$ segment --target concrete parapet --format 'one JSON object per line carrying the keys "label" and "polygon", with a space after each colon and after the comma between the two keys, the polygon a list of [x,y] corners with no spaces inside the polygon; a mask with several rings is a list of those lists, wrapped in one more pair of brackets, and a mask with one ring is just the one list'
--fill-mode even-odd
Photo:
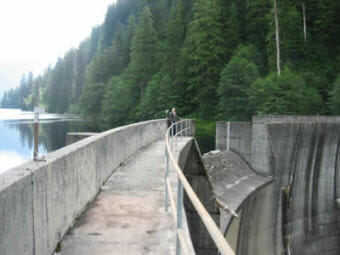
{"label": "concrete parapet", "polygon": [[[251,158],[252,130],[252,123],[248,122],[229,122],[230,127],[229,142],[229,148],[231,151],[235,151],[239,153],[246,161],[251,162]],[[227,150],[228,130],[228,122],[216,122],[216,149],[223,150]]]}
{"label": "concrete parapet", "polygon": [[334,116],[308,115],[276,115],[256,116],[254,115],[252,118],[252,122],[263,122],[267,123],[280,122],[340,122],[340,116]]}
{"label": "concrete parapet", "polygon": [[46,155],[44,162],[29,162],[8,171],[0,175],[0,255],[44,255],[53,253],[58,243],[75,220],[82,212],[86,206],[97,194],[103,183],[118,166],[139,149],[164,136],[166,125],[164,120],[153,120],[116,128],[87,138]]}
{"label": "concrete parapet", "polygon": [[[305,116],[283,115],[274,115],[272,116],[253,116],[253,122],[230,122],[229,146],[230,150],[238,153],[244,159],[258,172],[271,175],[272,173],[271,165],[273,165],[274,157],[271,145],[271,141],[273,137],[268,134],[268,125],[275,123],[336,123],[340,122],[340,116]],[[223,150],[227,149],[228,137],[228,122],[216,122],[216,149]]]}
{"label": "concrete parapet", "polygon": [[74,143],[91,136],[98,134],[99,133],[87,132],[68,132],[66,136],[66,145],[70,145],[70,144]]}

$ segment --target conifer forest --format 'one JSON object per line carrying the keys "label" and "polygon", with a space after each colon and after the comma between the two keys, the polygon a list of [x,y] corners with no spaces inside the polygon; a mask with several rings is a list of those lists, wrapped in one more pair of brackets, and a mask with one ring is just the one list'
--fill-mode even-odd
{"label": "conifer forest", "polygon": [[249,121],[252,115],[277,114],[324,115],[340,115],[340,0],[132,0],[119,0],[108,7],[104,23],[92,29],[92,33],[75,49],[71,49],[52,66],[46,68],[43,74],[36,76],[32,73],[24,74],[17,88],[6,91],[1,102],[1,107],[31,110],[37,105],[44,105],[49,113],[78,113],[102,130],[133,122],[165,117],[165,109],[176,107],[179,116],[194,118],[205,121],[228,120]]}

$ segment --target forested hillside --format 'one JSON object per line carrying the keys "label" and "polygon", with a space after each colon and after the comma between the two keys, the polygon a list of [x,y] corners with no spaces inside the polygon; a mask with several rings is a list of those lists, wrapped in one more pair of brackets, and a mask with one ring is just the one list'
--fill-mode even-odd
{"label": "forested hillside", "polygon": [[69,112],[82,113],[84,117],[100,124],[103,129],[141,120],[164,117],[164,110],[175,106],[180,116],[188,116],[206,120],[249,120],[252,114],[340,114],[340,0],[277,0],[281,74],[277,74],[277,55],[274,10],[273,0],[118,0],[116,4],[109,7],[103,25],[93,28],[91,36],[82,42],[77,49],[71,49],[52,67],[47,68],[45,73],[34,78],[32,73],[23,77],[19,87],[6,92],[2,101],[2,107],[20,107],[24,109],[32,109],[36,104],[45,105],[48,111],[60,113]]}

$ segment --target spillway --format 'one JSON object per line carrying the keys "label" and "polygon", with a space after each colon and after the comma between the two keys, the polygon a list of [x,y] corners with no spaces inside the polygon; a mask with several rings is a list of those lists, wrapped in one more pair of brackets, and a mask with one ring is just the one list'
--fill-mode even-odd
{"label": "spillway", "polygon": [[[265,124],[266,141],[261,143],[266,145],[265,154],[268,160],[268,167],[264,170],[273,177],[273,182],[252,193],[241,205],[237,211],[239,218],[234,218],[229,222],[226,237],[233,241],[238,255],[281,255],[320,254],[327,255],[340,254],[340,209],[339,205],[340,191],[340,123],[327,121],[288,122],[270,123]],[[259,155],[258,151],[252,155],[251,162],[259,162],[254,157]],[[254,131],[252,136],[253,144],[256,137]]]}

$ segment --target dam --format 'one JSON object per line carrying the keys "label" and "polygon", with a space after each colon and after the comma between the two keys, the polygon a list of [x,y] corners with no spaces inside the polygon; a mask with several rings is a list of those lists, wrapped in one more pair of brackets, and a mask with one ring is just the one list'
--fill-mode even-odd
{"label": "dam", "polygon": [[217,122],[217,147],[223,149],[227,147],[228,125],[229,127],[229,149],[240,155],[257,173],[270,177],[274,180],[255,192],[249,194],[248,198],[241,202],[236,209],[241,218],[232,218],[228,223],[228,227],[225,231],[227,236],[237,236],[233,248],[240,254],[340,254],[340,212],[339,208],[340,138],[340,117],[314,116],[268,116],[264,117],[253,117],[253,123],[232,122]]}
{"label": "dam", "polygon": [[[166,124],[165,120],[153,120],[120,127],[101,133],[71,134],[68,146],[46,155],[45,161],[26,163],[0,175],[0,255],[29,254],[191,254],[261,254],[340,254],[339,186],[340,142],[340,117],[306,116],[257,116],[250,122],[218,122],[216,126],[216,150],[202,156],[193,135],[195,131],[193,119],[178,123],[175,134],[168,130],[165,142]],[[217,234],[214,224],[220,229]]]}

